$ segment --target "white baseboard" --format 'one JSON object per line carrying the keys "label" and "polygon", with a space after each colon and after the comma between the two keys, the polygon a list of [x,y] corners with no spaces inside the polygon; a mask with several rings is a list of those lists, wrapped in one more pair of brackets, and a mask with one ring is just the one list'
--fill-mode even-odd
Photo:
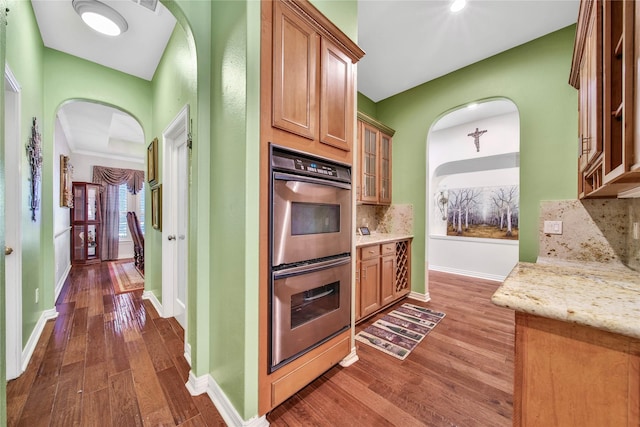
{"label": "white baseboard", "polygon": [[142,298],[150,301],[157,312],[162,318],[163,315],[163,309],[162,305],[152,291],[145,291],[147,290],[143,291]]}
{"label": "white baseboard", "polygon": [[429,265],[429,270],[432,270],[441,272],[454,274],[477,278],[482,279],[502,282],[506,279],[507,275],[498,275],[480,272],[452,268],[439,266]]}
{"label": "white baseboard", "polygon": [[357,356],[356,349],[355,347],[352,347],[351,352],[344,358],[339,362],[340,366],[345,367],[345,368],[350,366],[359,360],[359,357]]}
{"label": "white baseboard", "polygon": [[428,302],[431,300],[430,295],[428,292],[423,294],[424,293],[420,293],[413,291],[411,291],[408,296],[408,298],[416,300],[423,302]]}
{"label": "white baseboard", "polygon": [[58,317],[58,313],[55,308],[43,311],[34,328],[25,347],[22,352],[21,361],[21,372],[25,371],[32,356],[39,339],[43,331],[47,321]]}
{"label": "white baseboard", "polygon": [[255,416],[250,419],[245,421],[236,410],[212,376],[208,374],[199,377],[195,377],[194,372],[190,372],[188,381],[186,387],[192,395],[198,395],[206,392],[209,397],[227,425],[231,426],[254,427],[268,427],[269,424],[264,415],[260,417]]}
{"label": "white baseboard", "polygon": [[60,294],[64,284],[70,272],[72,266],[70,263],[66,268],[60,279],[56,285],[55,288],[55,292],[54,301],[58,301],[57,300]]}

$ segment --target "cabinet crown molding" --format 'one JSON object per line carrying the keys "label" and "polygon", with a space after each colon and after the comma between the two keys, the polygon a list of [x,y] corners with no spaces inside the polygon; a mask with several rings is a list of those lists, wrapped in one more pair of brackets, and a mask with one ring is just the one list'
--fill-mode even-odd
{"label": "cabinet crown molding", "polygon": [[355,65],[366,53],[332,22],[311,4],[306,0],[279,0],[284,4],[294,10],[299,14],[305,17],[318,33],[329,39],[348,55],[351,60]]}
{"label": "cabinet crown molding", "polygon": [[359,111],[358,110],[357,115],[358,120],[360,120],[370,125],[375,127],[381,131],[388,136],[393,137],[395,133],[395,130],[375,119]]}

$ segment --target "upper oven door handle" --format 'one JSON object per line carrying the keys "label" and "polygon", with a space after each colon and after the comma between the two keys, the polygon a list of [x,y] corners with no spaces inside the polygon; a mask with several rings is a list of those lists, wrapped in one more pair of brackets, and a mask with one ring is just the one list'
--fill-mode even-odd
{"label": "upper oven door handle", "polygon": [[307,274],[322,270],[347,264],[351,262],[351,257],[348,255],[338,259],[332,259],[318,262],[313,264],[297,266],[292,267],[273,272],[273,276],[274,280],[302,274]]}
{"label": "upper oven door handle", "polygon": [[310,177],[279,172],[274,172],[273,176],[275,180],[294,181],[316,184],[321,185],[327,185],[339,188],[350,190],[352,184],[322,179]]}

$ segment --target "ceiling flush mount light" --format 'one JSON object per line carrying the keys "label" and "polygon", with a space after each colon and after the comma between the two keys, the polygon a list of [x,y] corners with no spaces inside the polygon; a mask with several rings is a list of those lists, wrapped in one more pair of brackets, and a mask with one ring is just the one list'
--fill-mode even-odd
{"label": "ceiling flush mount light", "polygon": [[450,11],[454,13],[461,11],[466,5],[466,0],[454,0],[451,5],[450,7]]}
{"label": "ceiling flush mount light", "polygon": [[128,29],[127,21],[117,11],[103,3],[96,0],[73,0],[72,3],[74,9],[87,25],[96,31],[109,36],[117,36],[124,32]]}

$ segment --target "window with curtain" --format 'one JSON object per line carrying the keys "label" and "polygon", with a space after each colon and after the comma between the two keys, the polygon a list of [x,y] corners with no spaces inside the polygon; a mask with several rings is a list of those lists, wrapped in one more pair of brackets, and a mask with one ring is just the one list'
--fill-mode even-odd
{"label": "window with curtain", "polygon": [[136,195],[132,195],[127,188],[127,184],[121,184],[118,188],[118,192],[119,196],[118,200],[119,204],[119,239],[131,239],[130,232],[127,221],[127,211],[135,211],[137,215],[143,235],[145,231],[144,222],[144,210],[145,196],[144,187]]}
{"label": "window with curtain", "polygon": [[145,234],[145,195],[144,186],[142,190],[138,194],[139,198],[138,211],[138,219],[143,234]]}

